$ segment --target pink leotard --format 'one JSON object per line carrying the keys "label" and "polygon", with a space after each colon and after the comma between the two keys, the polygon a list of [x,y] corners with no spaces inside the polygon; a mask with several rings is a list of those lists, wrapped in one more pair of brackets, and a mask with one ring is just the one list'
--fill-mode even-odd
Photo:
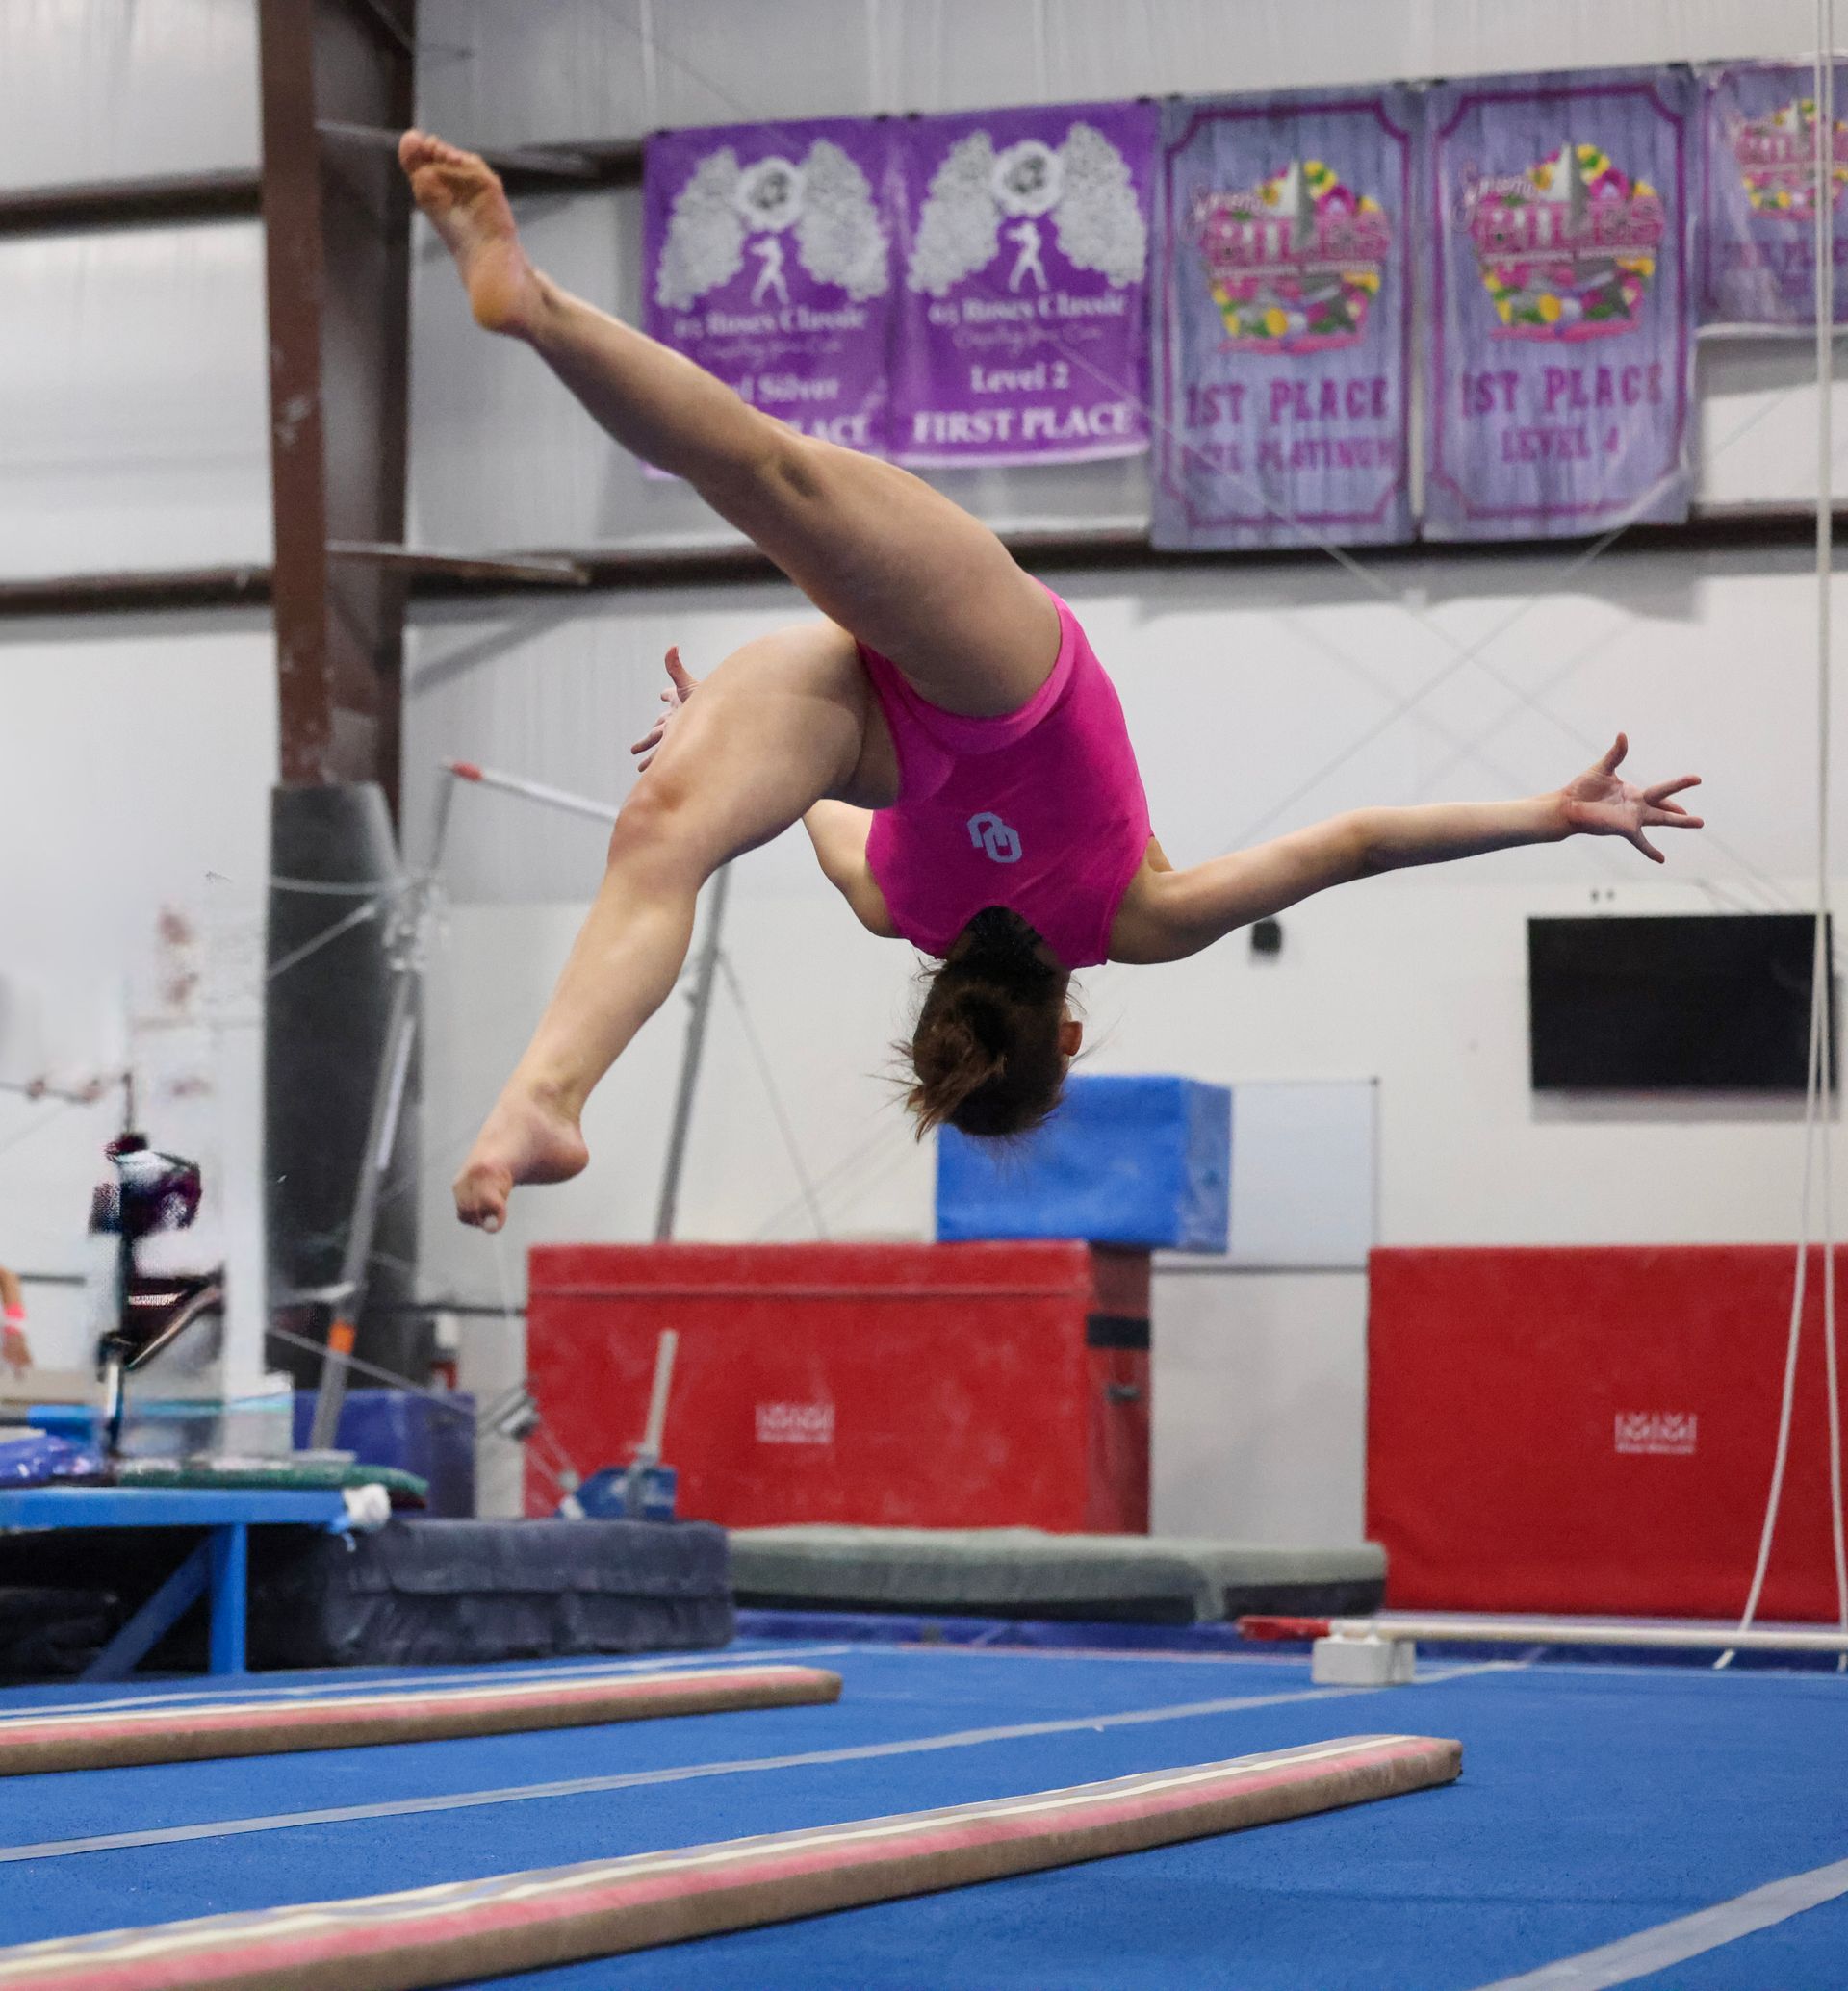
{"label": "pink leotard", "polygon": [[988,906],[1006,906],[1029,922],[1067,970],[1105,961],[1114,917],[1150,841],[1149,812],[1117,696],[1071,609],[1056,596],[1062,641],[1051,676],[1025,706],[998,718],[951,715],[924,700],[888,660],[861,646],[860,654],[891,732],[899,766],[900,799],[875,813],[867,846],[867,861],[900,934],[928,955],[944,957],[968,921]]}

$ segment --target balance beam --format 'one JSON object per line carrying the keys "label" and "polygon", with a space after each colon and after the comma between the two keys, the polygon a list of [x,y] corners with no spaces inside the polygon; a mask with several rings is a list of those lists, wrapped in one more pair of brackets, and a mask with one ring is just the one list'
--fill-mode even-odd
{"label": "balance beam", "polygon": [[386,1690],[262,1705],[229,1702],[0,1719],[0,1776],[477,1736],[714,1712],[836,1701],[842,1689],[838,1674],[804,1667],[771,1665],[638,1674],[627,1673]]}
{"label": "balance beam", "polygon": [[1460,1774],[1459,1743],[1400,1735],[1353,1738],[972,1804],[338,1902],[216,1917],[0,1949],[0,1991],[410,1991],[574,1962],[1229,1832],[1445,1783]]}

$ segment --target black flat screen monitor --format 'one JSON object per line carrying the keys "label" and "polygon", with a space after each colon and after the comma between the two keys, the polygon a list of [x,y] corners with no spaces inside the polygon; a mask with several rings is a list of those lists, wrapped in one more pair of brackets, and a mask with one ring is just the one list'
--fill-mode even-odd
{"label": "black flat screen monitor", "polygon": [[[1808,913],[1533,918],[1527,921],[1531,1082],[1535,1089],[1804,1091],[1807,1081],[1815,921]],[[1834,974],[1827,1004],[1831,1083],[1835,1085]]]}

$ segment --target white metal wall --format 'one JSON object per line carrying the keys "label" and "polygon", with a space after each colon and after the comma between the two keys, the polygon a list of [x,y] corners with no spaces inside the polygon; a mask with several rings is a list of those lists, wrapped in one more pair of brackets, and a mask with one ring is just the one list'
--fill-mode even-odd
{"label": "white metal wall", "polygon": [[0,14],[0,187],[15,189],[255,166],[260,155],[255,7],[247,0],[10,0]]}
{"label": "white metal wall", "polygon": [[[232,1385],[246,1388],[260,1371],[262,1319],[260,940],[267,872],[268,792],[275,772],[274,654],[267,615],[240,614],[0,623],[0,1079],[79,1078],[122,1061],[132,1019],[150,1131],[206,1161],[210,1197],[198,1242],[228,1252],[233,1277]],[[10,239],[0,252],[0,576],[266,562],[270,554],[262,236],[254,222]],[[0,13],[0,187],[11,189],[255,166],[258,152],[254,9],[246,0],[12,0]],[[76,1269],[91,1186],[117,1100],[88,1109],[0,1096],[0,1261],[45,1272]],[[32,1289],[33,1342],[42,1360],[77,1363],[86,1352],[74,1291]],[[205,985],[177,1008],[159,983],[158,920],[170,907],[199,937],[186,948]]]}

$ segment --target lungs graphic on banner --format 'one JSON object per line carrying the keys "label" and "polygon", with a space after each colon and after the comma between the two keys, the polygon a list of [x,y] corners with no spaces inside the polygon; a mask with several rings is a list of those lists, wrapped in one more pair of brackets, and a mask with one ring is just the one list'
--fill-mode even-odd
{"label": "lungs graphic on banner", "polygon": [[900,126],[905,266],[893,363],[890,447],[896,459],[917,465],[1051,462],[1136,454],[1147,448],[1147,272],[1150,188],[1157,113],[1152,105],[1122,104],[1024,109],[915,120]]}
{"label": "lungs graphic on banner", "polygon": [[1689,307],[1690,188],[1696,85],[1690,71],[1666,70],[1489,79],[1435,87],[1426,97],[1431,300],[1425,399],[1425,537],[1454,539],[1586,534],[1635,521],[1684,521],[1690,497],[1691,314]]}
{"label": "lungs graphic on banner", "polygon": [[1303,98],[1173,101],[1165,106],[1157,177],[1156,377],[1158,414],[1151,537],[1159,547],[1252,547],[1409,540],[1413,532],[1409,494],[1407,373],[1412,284],[1407,218],[1413,182],[1415,110],[1410,90],[1395,89]]}
{"label": "lungs graphic on banner", "polygon": [[892,269],[887,188],[891,126],[874,121],[833,119],[777,125],[676,131],[650,138],[645,154],[646,330],[732,386],[747,400],[801,429],[857,448],[880,449],[884,441]]}
{"label": "lungs graphic on banner", "polygon": [[[1699,314],[1702,324],[1809,328],[1815,318],[1816,78],[1810,66],[1749,64],[1711,69],[1702,74],[1705,118]],[[1848,187],[1848,123],[1834,119],[1827,158],[1835,272],[1834,322],[1848,322],[1848,281],[1844,281],[1844,189]],[[1835,102],[1848,109],[1848,66],[1835,66]]]}

